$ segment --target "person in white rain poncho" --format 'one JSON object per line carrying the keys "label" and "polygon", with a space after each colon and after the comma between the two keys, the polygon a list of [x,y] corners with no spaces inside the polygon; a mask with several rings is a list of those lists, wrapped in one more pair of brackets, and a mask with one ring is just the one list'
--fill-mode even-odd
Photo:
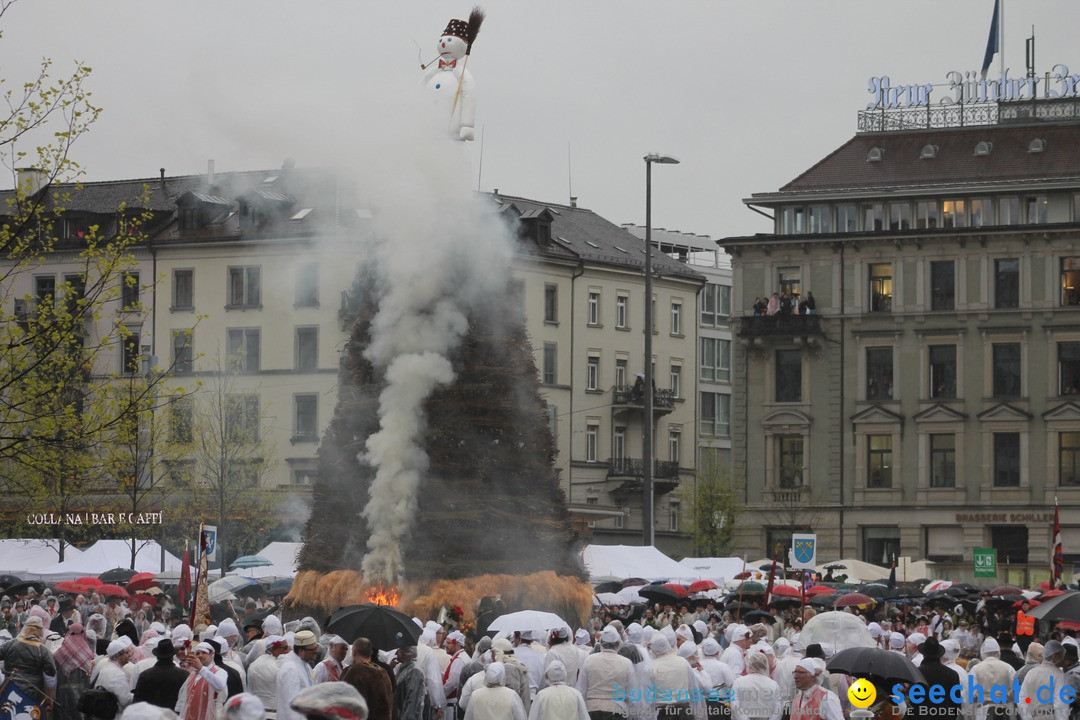
{"label": "person in white rain poncho", "polygon": [[960,684],[963,689],[963,701],[961,707],[961,718],[970,719],[974,712],[974,706],[968,700],[968,671],[956,662],[961,649],[960,643],[953,639],[946,639],[940,643],[944,651],[941,662],[945,666],[951,669],[957,674]]}
{"label": "person in white rain poncho", "polygon": [[818,684],[818,677],[824,666],[819,659],[805,658],[799,660],[792,674],[796,690],[790,706],[790,720],[845,720],[837,694]]}
{"label": "person in white rain poncho", "polygon": [[[1050,640],[1044,645],[1043,652],[1044,659],[1042,663],[1028,672],[1022,684],[1017,706],[1024,720],[1068,720],[1071,705],[1064,702],[1061,697],[1061,688],[1066,685],[1065,675],[1059,666],[1064,658],[1065,651],[1061,643],[1055,640]],[[1040,688],[1049,688],[1049,693],[1044,689],[1039,692]]]}
{"label": "person in white rain poncho", "polygon": [[560,660],[550,661],[545,670],[546,687],[540,691],[534,699],[529,715],[529,720],[590,720],[584,699],[578,690],[567,684],[567,670]]}
{"label": "person in white rain poncho", "polygon": [[768,676],[769,664],[767,659],[762,653],[748,653],[746,660],[747,674],[736,679],[733,685],[733,695],[731,708],[733,720],[779,720],[782,711],[777,683]]}
{"label": "person in white rain poncho", "polygon": [[543,662],[548,666],[557,661],[563,664],[566,678],[565,683],[573,687],[577,685],[582,660],[581,655],[571,642],[571,636],[569,628],[565,626],[552,632],[549,641],[549,648]]}
{"label": "person in white rain poncho", "polygon": [[730,666],[736,676],[741,676],[746,668],[745,655],[751,643],[751,631],[745,625],[737,624],[728,627],[727,631],[730,644],[719,659]]}
{"label": "person in white rain poncho", "polygon": [[1000,646],[994,638],[988,637],[983,643],[980,651],[981,661],[968,672],[975,684],[985,689],[979,706],[976,710],[976,720],[983,720],[987,718],[1004,717],[1009,714],[1011,707],[1008,703],[998,701],[991,697],[987,689],[997,685],[1004,687],[1010,685],[1014,672],[1013,668],[1000,659]]}
{"label": "person in white rain poncho", "polygon": [[278,658],[287,653],[289,649],[286,641],[281,635],[271,635],[265,638],[264,647],[264,653],[259,655],[248,669],[248,686],[249,692],[261,700],[269,718],[276,717],[277,674],[280,664]]}
{"label": "person in white rain poncho", "polygon": [[131,703],[133,697],[128,676],[124,669],[131,651],[125,643],[118,639],[112,641],[107,649],[108,659],[101,668],[95,684],[107,690],[117,697],[121,711]]}
{"label": "person in white rain poncho", "polygon": [[[691,703],[693,697],[699,698],[696,704],[703,713],[705,692],[704,685],[686,658],[682,657],[674,651],[664,635],[653,635],[649,647],[652,657],[650,672],[655,690],[655,706],[658,720],[666,718],[689,718],[696,714]],[[688,648],[689,655],[696,649],[688,642],[683,646]]]}
{"label": "person in white rain poncho", "polygon": [[634,671],[632,662],[618,653],[621,642],[618,631],[609,625],[602,632],[600,637],[601,651],[588,656],[582,671],[579,688],[583,687],[587,709],[592,714],[607,713],[626,718],[628,711],[626,693],[631,684]]}
{"label": "person in white rain poncho", "polygon": [[504,686],[504,664],[497,661],[489,664],[485,670],[484,679],[484,687],[477,689],[472,695],[464,715],[464,720],[528,720],[519,696],[512,690]]}

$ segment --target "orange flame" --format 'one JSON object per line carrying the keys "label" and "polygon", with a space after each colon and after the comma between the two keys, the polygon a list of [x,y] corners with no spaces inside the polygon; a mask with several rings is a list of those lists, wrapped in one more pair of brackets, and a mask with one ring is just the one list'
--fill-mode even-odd
{"label": "orange flame", "polygon": [[400,593],[397,586],[388,586],[381,583],[377,585],[366,588],[363,592],[363,596],[364,602],[369,602],[379,605],[397,607],[401,598]]}

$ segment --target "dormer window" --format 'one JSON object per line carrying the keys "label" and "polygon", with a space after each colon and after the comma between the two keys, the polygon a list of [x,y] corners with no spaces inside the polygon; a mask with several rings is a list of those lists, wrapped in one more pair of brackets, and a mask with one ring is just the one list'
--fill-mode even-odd
{"label": "dormer window", "polygon": [[883,160],[884,152],[884,148],[878,147],[874,147],[869,150],[866,157],[867,162],[879,162]]}
{"label": "dormer window", "polygon": [[554,216],[551,210],[547,208],[524,211],[520,216],[521,228],[521,235],[532,239],[540,246],[550,245],[552,240],[551,227]]}
{"label": "dormer window", "polygon": [[200,193],[188,192],[177,199],[178,215],[178,228],[182,231],[190,231],[199,229],[208,225],[220,222],[228,217],[233,203],[225,198]]}
{"label": "dormer window", "polygon": [[1046,145],[1046,139],[1035,138],[1030,141],[1028,148],[1028,153],[1035,153],[1044,152]]}
{"label": "dormer window", "polygon": [[974,151],[974,156],[987,156],[991,153],[993,145],[990,141],[981,141],[976,144]]}
{"label": "dormer window", "polygon": [[63,218],[63,238],[76,238],[83,239],[87,237],[89,233],[89,222],[85,217],[77,216]]}
{"label": "dormer window", "polygon": [[926,144],[920,151],[919,159],[931,159],[935,158],[938,152],[938,145]]}

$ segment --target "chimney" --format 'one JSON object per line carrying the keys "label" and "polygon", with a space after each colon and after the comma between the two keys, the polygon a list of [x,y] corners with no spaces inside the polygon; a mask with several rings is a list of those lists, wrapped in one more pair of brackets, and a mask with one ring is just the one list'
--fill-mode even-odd
{"label": "chimney", "polygon": [[19,168],[16,170],[17,176],[17,188],[25,194],[25,197],[31,197],[36,194],[47,185],[47,176],[44,170],[37,168],[29,167],[31,168]]}
{"label": "chimney", "polygon": [[578,197],[576,196],[570,196],[570,207],[572,208],[576,208],[578,207],[577,203]]}
{"label": "chimney", "polygon": [[214,160],[209,158],[208,163],[207,178],[207,182],[208,188],[213,188],[215,175],[214,168]]}
{"label": "chimney", "polygon": [[159,169],[160,175],[160,183],[162,192],[166,192],[166,183],[165,174],[166,170],[163,167]]}

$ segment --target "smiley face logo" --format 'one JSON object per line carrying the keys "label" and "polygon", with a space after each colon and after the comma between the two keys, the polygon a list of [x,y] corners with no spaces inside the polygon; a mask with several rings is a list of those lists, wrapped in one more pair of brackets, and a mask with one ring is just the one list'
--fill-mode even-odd
{"label": "smiley face logo", "polygon": [[863,710],[873,704],[876,698],[876,688],[870,681],[864,678],[860,678],[850,685],[848,691],[848,698],[852,705]]}

